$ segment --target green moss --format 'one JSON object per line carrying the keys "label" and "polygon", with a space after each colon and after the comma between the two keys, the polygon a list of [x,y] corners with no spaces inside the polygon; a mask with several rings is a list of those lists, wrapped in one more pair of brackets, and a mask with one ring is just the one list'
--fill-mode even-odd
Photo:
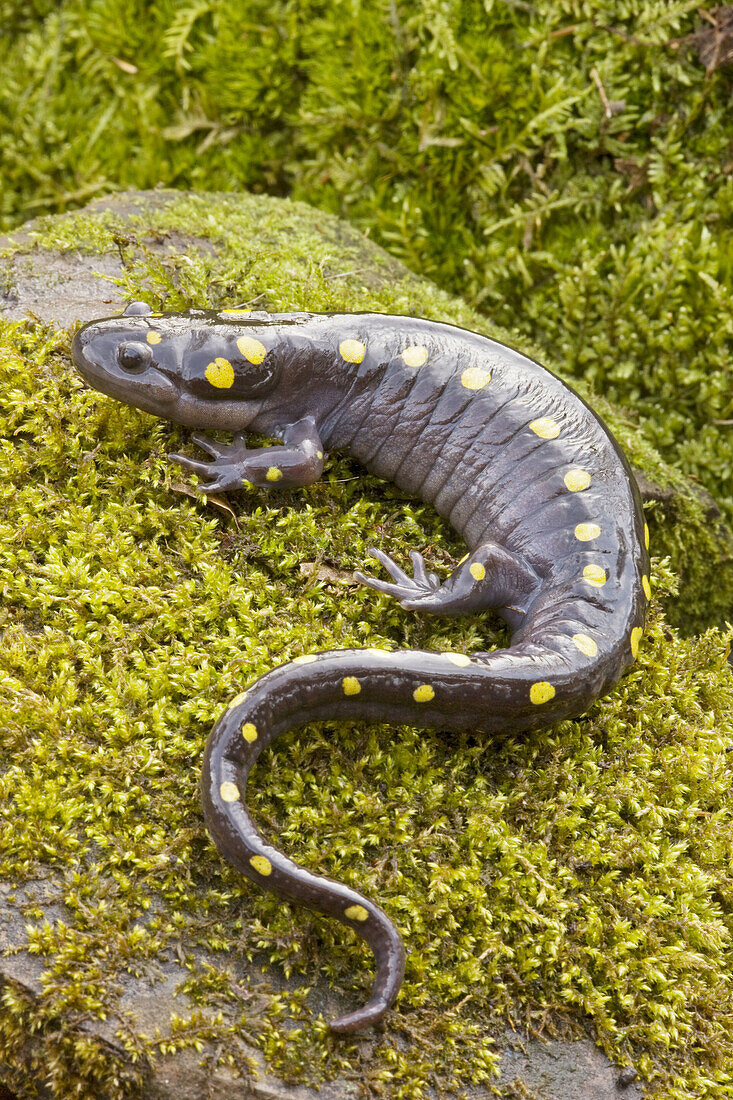
{"label": "green moss", "polygon": [[733,394],[729,378],[733,314],[732,69],[706,73],[695,48],[694,31],[710,27],[711,13],[692,0],[583,0],[488,3],[483,0],[352,0],[203,0],[178,6],[161,0],[63,0],[55,5],[4,0],[2,11],[0,114],[0,224],[11,228],[32,214],[65,210],[109,190],[160,185],[289,194],[350,218],[409,264],[508,328],[630,411],[669,463],[696,477],[716,496],[730,521],[733,516]]}
{"label": "green moss", "polygon": [[[410,947],[405,987],[386,1032],[336,1041],[310,1007],[307,990],[317,974],[329,981],[343,1004],[359,1002],[371,982],[372,958],[343,928],[258,892],[218,857],[204,831],[197,791],[202,744],[227,699],[279,660],[328,646],[387,644],[476,650],[501,639],[490,620],[424,621],[347,580],[377,532],[400,561],[417,544],[442,571],[463,551],[432,511],[334,457],[322,482],[298,493],[251,492],[232,502],[234,516],[191,498],[165,454],[186,445],[181,431],[85,389],[69,364],[68,335],[28,323],[0,325],[0,417],[3,445],[0,522],[0,712],[4,713],[0,874],[20,888],[47,875],[47,897],[27,904],[28,946],[47,966],[36,1001],[7,988],[0,1023],[0,1058],[30,1080],[50,1076],[53,1096],[124,1100],[142,1091],[147,1064],[187,1045],[248,1073],[247,1042],[283,1077],[315,1084],[342,1073],[376,1096],[413,1099],[495,1080],[496,1036],[507,1025],[561,1019],[571,1031],[586,1023],[613,1060],[632,1063],[666,1095],[684,1100],[733,1088],[732,857],[733,826],[729,758],[733,735],[733,678],[726,663],[730,633],[682,639],[659,608],[677,601],[670,563],[656,560],[654,609],[637,666],[586,718],[523,739],[495,739],[329,724],[286,735],[258,764],[248,795],[265,832],[302,864],[367,890],[395,919]],[[183,197],[133,222],[90,214],[80,221],[80,243],[93,249],[116,236],[129,262],[122,278],[127,291],[170,308],[208,301],[290,308],[415,310],[474,327],[478,317],[328,217],[270,199],[218,199]],[[141,1035],[119,1011],[123,986],[179,949],[191,1011],[172,1021],[170,1035]],[[213,238],[219,257],[186,248],[160,257],[146,248],[154,232]],[[666,470],[629,424],[613,422],[650,478]],[[656,511],[657,546],[700,522]],[[291,982],[283,993],[241,975],[248,959]],[[44,248],[73,241],[71,226],[49,221],[39,230]],[[86,1026],[105,1019],[128,1054],[122,1060]],[[348,575],[343,583],[318,578],[320,564]],[[64,915],[46,923],[48,901]]]}

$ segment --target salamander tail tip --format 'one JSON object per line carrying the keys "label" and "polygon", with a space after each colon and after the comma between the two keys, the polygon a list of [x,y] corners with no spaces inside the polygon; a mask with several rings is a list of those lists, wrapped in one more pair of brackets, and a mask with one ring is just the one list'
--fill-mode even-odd
{"label": "salamander tail tip", "polygon": [[367,1028],[380,1022],[391,1006],[391,1002],[381,999],[369,1001],[360,1009],[329,1022],[329,1027],[331,1031],[339,1035],[347,1035]]}
{"label": "salamander tail tip", "polygon": [[377,962],[377,969],[371,998],[362,1008],[330,1022],[329,1027],[332,1032],[344,1035],[356,1032],[379,1023],[394,1004],[401,988],[405,969],[405,953],[403,944],[395,928],[384,914],[380,914],[383,918],[383,927],[379,945],[371,942]]}

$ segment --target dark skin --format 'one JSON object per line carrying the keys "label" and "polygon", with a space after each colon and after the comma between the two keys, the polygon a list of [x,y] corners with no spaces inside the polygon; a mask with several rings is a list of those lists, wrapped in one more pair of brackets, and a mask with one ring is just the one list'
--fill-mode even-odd
{"label": "dark skin", "polygon": [[[615,683],[637,654],[649,593],[647,538],[638,492],[625,459],[604,425],[575,393],[537,363],[490,339],[436,322],[374,314],[333,315],[198,311],[160,316],[134,302],[123,317],[94,322],[78,332],[73,348],[76,365],[90,384],[116,398],[193,428],[235,433],[229,445],[198,433],[191,439],[209,458],[170,457],[197,476],[202,493],[234,492],[246,484],[268,490],[309,485],[321,476],[326,449],[345,451],[374,472],[433,505],[465,539],[469,552],[444,583],[429,570],[419,550],[411,551],[412,577],[379,548],[370,551],[392,578],[384,581],[357,571],[357,579],[411,611],[458,616],[493,608],[510,626],[509,648],[470,655],[421,651],[338,650],[306,655],[266,673],[229,704],[206,744],[201,794],[207,825],[221,852],[248,878],[275,893],[333,916],[355,930],[373,949],[378,970],[369,1003],[329,1025],[338,1033],[353,1032],[381,1020],[397,997],[404,971],[404,949],[398,931],[382,910],[358,892],[297,866],[259,835],[243,799],[248,775],[260,752],[285,730],[323,719],[403,722],[426,728],[495,732],[532,730],[581,713]],[[277,447],[249,448],[247,430],[283,439]]]}

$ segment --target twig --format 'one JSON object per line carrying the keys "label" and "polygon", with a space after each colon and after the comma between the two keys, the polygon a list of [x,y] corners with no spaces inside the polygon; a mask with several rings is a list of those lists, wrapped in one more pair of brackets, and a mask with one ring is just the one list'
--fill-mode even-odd
{"label": "twig", "polygon": [[571,24],[557,29],[549,33],[549,38],[553,40],[573,34],[577,30],[581,28],[582,24]]}
{"label": "twig", "polygon": [[366,267],[361,269],[354,269],[350,271],[327,275],[324,275],[324,281],[343,278],[353,275],[361,273],[368,270]]}
{"label": "twig", "polygon": [[594,67],[590,69],[590,74],[595,83],[605,110],[606,117],[610,119],[612,116],[610,108],[610,103],[608,99],[598,71]]}
{"label": "twig", "polygon": [[620,113],[625,107],[625,100],[615,101],[609,100],[597,69],[595,67],[590,70],[590,74],[595,84],[602,102],[607,120],[610,119],[616,114]]}

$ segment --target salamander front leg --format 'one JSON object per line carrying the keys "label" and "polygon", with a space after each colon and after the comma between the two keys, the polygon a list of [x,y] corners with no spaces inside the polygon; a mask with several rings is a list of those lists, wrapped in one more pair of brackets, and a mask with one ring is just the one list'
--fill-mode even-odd
{"label": "salamander front leg", "polygon": [[203,435],[192,435],[193,442],[211,457],[211,461],[195,460],[179,454],[168,455],[169,459],[207,480],[198,486],[199,492],[206,494],[240,490],[250,485],[287,487],[302,486],[313,483],[320,478],[324,463],[323,447],[313,417],[306,417],[287,427],[283,432],[283,446],[248,448],[245,433],[236,433],[232,444],[221,444]]}
{"label": "salamander front leg", "polygon": [[522,557],[495,543],[488,542],[483,544],[464,559],[442,585],[435,574],[427,571],[422,555],[412,550],[413,577],[409,577],[390,557],[381,551],[371,548],[368,553],[380,561],[393,578],[394,583],[378,580],[357,571],[354,575],[360,582],[397,599],[403,608],[441,615],[461,615],[493,607],[514,627],[519,626],[540,585],[540,578]]}

